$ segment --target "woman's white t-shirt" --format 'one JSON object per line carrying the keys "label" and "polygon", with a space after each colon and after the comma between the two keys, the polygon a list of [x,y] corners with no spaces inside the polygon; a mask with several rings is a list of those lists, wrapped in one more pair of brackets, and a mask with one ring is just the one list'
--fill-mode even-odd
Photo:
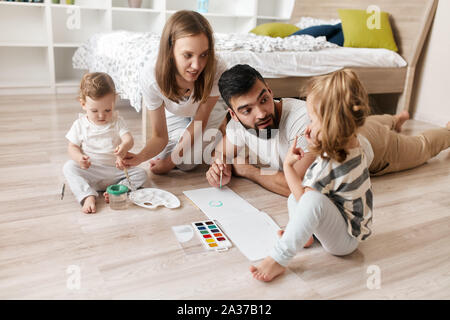
{"label": "woman's white t-shirt", "polygon": [[[192,91],[190,96],[185,100],[181,100],[178,102],[173,101],[163,95],[159,87],[155,78],[155,64],[153,60],[144,67],[144,68],[140,76],[140,85],[142,93],[144,105],[148,110],[156,110],[164,103],[166,110],[175,115],[185,117],[194,117],[199,106],[200,102],[194,102],[193,99],[194,92]],[[211,97],[220,96],[218,85],[218,81],[222,74],[227,68],[226,64],[222,60],[217,58],[215,78],[210,95]]]}

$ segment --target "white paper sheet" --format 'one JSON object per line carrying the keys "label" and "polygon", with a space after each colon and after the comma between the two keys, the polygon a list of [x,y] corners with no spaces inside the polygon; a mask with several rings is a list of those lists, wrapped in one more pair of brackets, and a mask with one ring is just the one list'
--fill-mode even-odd
{"label": "white paper sheet", "polygon": [[262,259],[268,255],[278,239],[277,232],[280,228],[270,217],[267,213],[260,211],[227,187],[219,188],[206,188],[186,191],[182,192],[189,198],[206,214],[209,219],[218,221],[220,225],[229,238],[250,261],[254,261]]}

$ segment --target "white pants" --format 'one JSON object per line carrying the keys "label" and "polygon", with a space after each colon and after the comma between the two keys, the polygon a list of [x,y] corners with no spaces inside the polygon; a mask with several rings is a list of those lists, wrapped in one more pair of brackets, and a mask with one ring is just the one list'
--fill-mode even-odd
{"label": "white pants", "polygon": [[[200,141],[202,137],[196,137],[196,138],[190,152],[183,151],[183,162],[175,166],[184,171],[193,170],[197,165],[202,163],[202,160],[207,163],[211,159],[207,159],[202,155],[207,155],[211,156],[211,153],[222,137],[221,133],[218,129],[223,121],[227,112],[221,99],[219,99],[210,114],[205,130],[202,134],[204,140]],[[158,158],[163,159],[171,155],[172,152],[188,126],[192,122],[193,118],[189,117],[183,117],[172,114],[166,110],[166,118],[169,140],[167,145],[163,151],[154,158],[154,159]],[[208,130],[214,134],[214,139],[211,136],[207,137]],[[202,154],[193,155],[195,151],[201,152]],[[196,149],[195,144],[198,144],[199,148]],[[217,129],[217,131],[213,131],[208,129]]]}
{"label": "white pants", "polygon": [[297,251],[301,250],[313,233],[321,243],[324,249],[331,254],[339,256],[349,254],[357,248],[358,244],[358,240],[350,235],[347,231],[347,224],[344,218],[338,209],[328,197],[316,191],[307,191],[297,203],[292,193],[288,199],[289,221],[283,235],[277,242],[270,255],[273,259],[283,266],[287,266],[290,260],[296,255]]}
{"label": "white pants", "polygon": [[[124,172],[116,167],[91,164],[91,166],[87,169],[82,169],[74,160],[68,160],[63,167],[63,172],[68,184],[74,195],[79,203],[83,204],[85,198],[92,195],[96,197],[98,196],[98,191],[104,191],[109,185],[118,184],[122,184],[130,187]],[[133,187],[138,188],[144,184],[147,179],[147,175],[144,169],[137,167],[128,169],[128,174]]]}

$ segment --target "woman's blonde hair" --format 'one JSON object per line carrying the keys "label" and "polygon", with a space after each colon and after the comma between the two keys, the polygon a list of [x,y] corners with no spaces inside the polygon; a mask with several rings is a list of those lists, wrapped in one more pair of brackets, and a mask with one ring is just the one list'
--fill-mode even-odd
{"label": "woman's blonde hair", "polygon": [[85,102],[87,96],[94,100],[101,98],[110,93],[116,94],[116,90],[114,82],[112,78],[108,74],[101,72],[94,72],[92,73],[87,73],[83,76],[80,84],[79,97],[78,97],[80,101]]}
{"label": "woman's blonde hair", "polygon": [[157,60],[155,68],[155,77],[158,85],[164,95],[171,100],[176,102],[180,101],[183,95],[180,90],[175,77],[177,73],[176,64],[174,59],[173,50],[176,40],[185,37],[203,34],[207,37],[209,45],[208,59],[204,69],[195,82],[194,87],[194,101],[199,101],[203,104],[209,96],[212,88],[215,74],[216,64],[214,48],[214,41],[212,29],[208,21],[200,14],[194,11],[182,10],[173,14],[166,23],[162,32]]}
{"label": "woman's blonde hair", "polygon": [[308,84],[306,94],[310,97],[313,104],[315,113],[321,123],[320,140],[315,143],[309,150],[325,159],[333,159],[342,162],[346,159],[348,153],[346,148],[350,140],[356,133],[358,128],[363,125],[370,110],[367,92],[355,73],[353,71],[344,69],[331,74],[313,78]]}

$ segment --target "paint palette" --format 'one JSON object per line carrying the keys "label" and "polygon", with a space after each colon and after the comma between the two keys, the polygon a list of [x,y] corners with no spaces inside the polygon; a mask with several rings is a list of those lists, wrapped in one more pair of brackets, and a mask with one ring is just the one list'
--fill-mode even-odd
{"label": "paint palette", "polygon": [[223,231],[218,227],[216,222],[212,220],[193,222],[192,225],[203,245],[207,250],[212,250],[221,251],[228,250],[228,248],[233,247],[231,243],[225,235]]}
{"label": "paint palette", "polygon": [[145,188],[134,191],[130,193],[129,198],[132,202],[139,206],[150,209],[154,209],[160,206],[164,206],[168,208],[172,209],[176,208],[180,206],[180,200],[176,196],[169,192],[161,189],[153,188]]}

